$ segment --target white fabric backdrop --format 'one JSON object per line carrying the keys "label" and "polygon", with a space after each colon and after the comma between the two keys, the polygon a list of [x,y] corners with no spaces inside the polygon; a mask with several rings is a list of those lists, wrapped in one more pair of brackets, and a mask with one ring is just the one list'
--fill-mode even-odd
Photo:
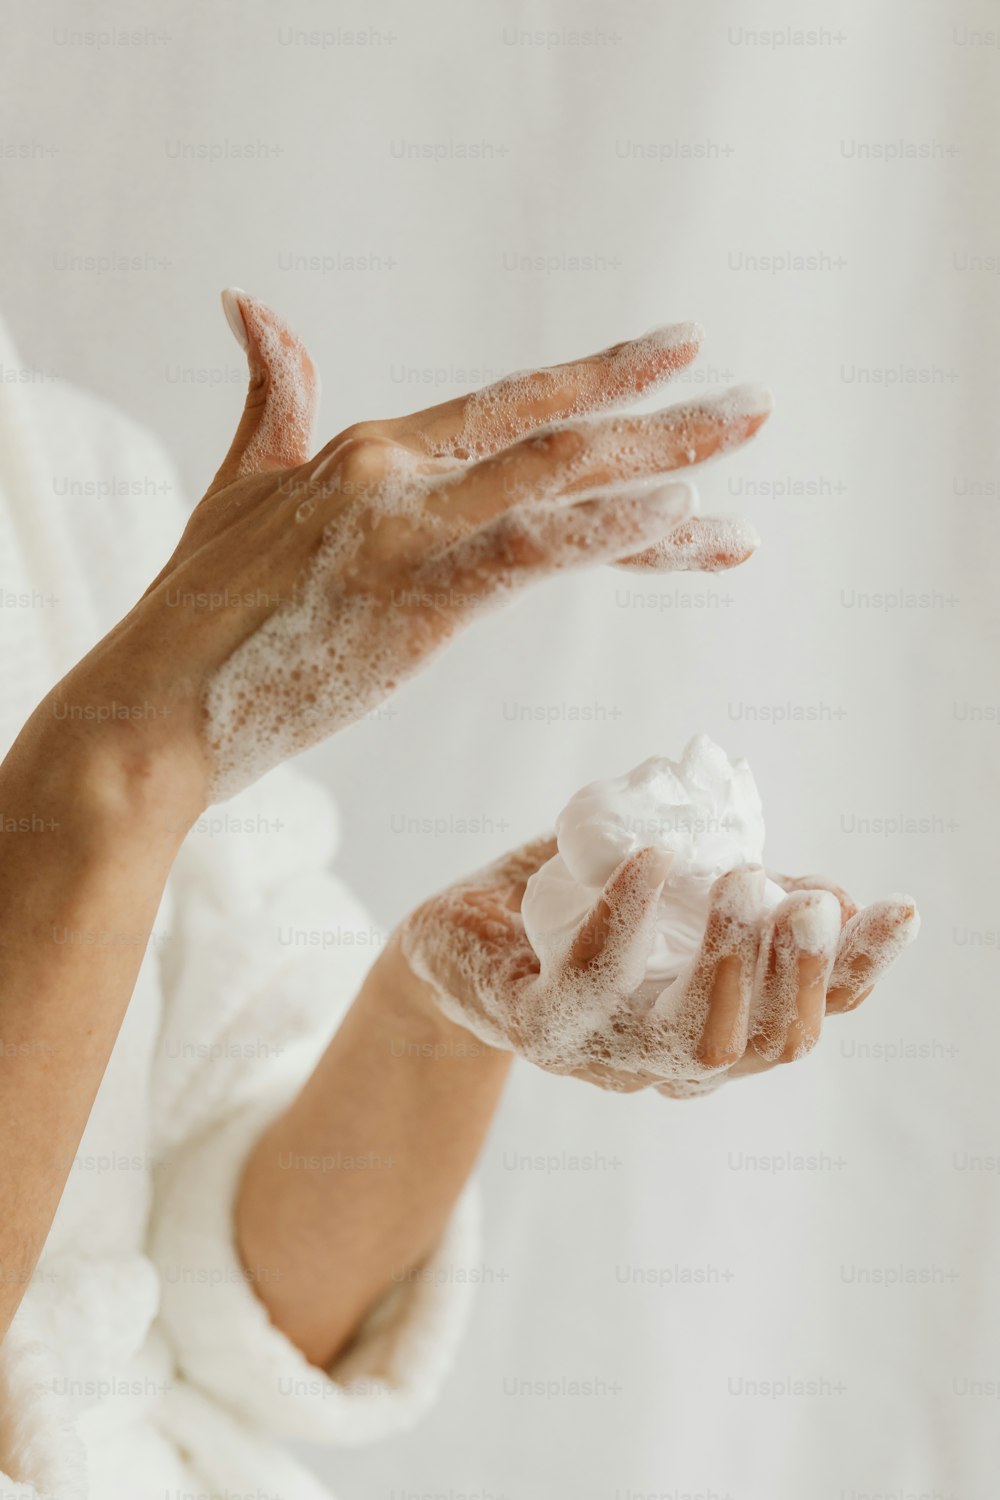
{"label": "white fabric backdrop", "polygon": [[[733,577],[636,581],[611,571],[552,584],[473,630],[383,713],[310,758],[342,800],[345,874],[386,922],[441,883],[547,825],[572,789],[705,729],[756,768],[778,868],[827,871],[864,898],[909,889],[925,915],[922,939],[864,1012],[836,1024],[808,1063],[691,1105],[609,1096],[520,1070],[485,1161],[490,1227],[477,1321],[443,1405],[421,1430],[381,1450],[322,1460],[331,1484],[360,1500],[421,1494],[766,1500],[918,1493],[977,1500],[993,1493],[997,1441],[1000,1131],[995,1093],[998,707],[993,561],[1000,479],[998,431],[1000,50],[995,5],[902,0],[819,8],[706,0],[560,3],[126,5],[10,2],[2,71],[4,307],[23,355],[47,378],[68,378],[110,397],[161,434],[195,496],[222,454],[243,399],[242,365],[215,299],[233,281],[270,300],[308,335],[325,377],[324,435],[356,419],[425,405],[508,369],[583,353],[667,319],[699,317],[710,330],[700,367],[679,387],[767,379],[779,407],[756,446],[704,474],[706,501],[753,515],[766,541],[757,559]],[[752,1381],[813,1382],[798,1394],[750,1395]],[[762,270],[754,257],[812,257],[803,269]],[[917,820],[911,833],[865,831],[876,820]],[[406,819],[448,820],[447,832],[413,832]]]}

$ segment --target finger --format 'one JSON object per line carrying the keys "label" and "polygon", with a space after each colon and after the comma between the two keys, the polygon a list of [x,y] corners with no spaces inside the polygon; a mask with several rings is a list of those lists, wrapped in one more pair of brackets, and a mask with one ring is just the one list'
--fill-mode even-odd
{"label": "finger", "polygon": [[791,877],[771,871],[768,877],[788,893],[795,891],[817,889],[831,891],[837,898],[841,907],[842,925],[847,923],[859,910],[857,904],[849,894],[838,884],[821,875],[810,875],[799,877]]}
{"label": "finger", "polygon": [[703,332],[697,324],[688,322],[659,328],[642,337],[620,343],[589,357],[548,368],[512,374],[481,390],[411,415],[394,425],[396,438],[433,455],[447,454],[464,458],[497,452],[530,431],[556,419],[615,407],[662,385],[697,356]]}
{"label": "finger", "polygon": [[726,873],[712,887],[705,935],[695,960],[670,984],[660,992],[645,1018],[647,1049],[661,1076],[670,1081],[666,1092],[676,1097],[709,1071],[732,1067],[745,1052],[750,998],[755,967],[759,921],[765,884],[764,872],[759,866],[749,865]]}
{"label": "finger", "polygon": [[669,859],[654,849],[642,849],[622,862],[613,873],[595,905],[560,956],[550,955],[543,960],[537,982],[523,987],[511,998],[510,1034],[520,1052],[539,1065],[566,1071],[570,1059],[605,1026],[619,999],[640,985],[652,943],[659,895]]}
{"label": "finger", "polygon": [[[587,497],[573,502],[577,507],[591,502],[649,501],[654,495],[661,506],[661,513],[667,534],[671,535],[695,515],[700,503],[696,486],[685,480],[676,480],[664,484],[655,479],[625,484],[611,484],[588,492]],[[535,514],[530,507],[523,507],[529,515]],[[571,507],[560,508],[563,515]]]}
{"label": "finger", "polygon": [[919,932],[920,920],[914,902],[908,896],[897,896],[865,907],[847,923],[843,930],[828,987],[825,1007],[830,1014],[852,1010],[866,997],[879,979]]}
{"label": "finger", "polygon": [[757,929],[765,883],[764,871],[755,865],[725,873],[713,886],[705,935],[689,986],[696,997],[707,997],[707,1010],[695,1051],[695,1061],[713,1069],[731,1066],[741,1058],[746,1048],[750,1006],[757,951]]}
{"label": "finger", "polygon": [[570,946],[565,962],[568,969],[587,974],[606,996],[631,994],[644,979],[646,963],[653,940],[659,896],[672,858],[656,848],[645,848],[623,861],[608,880],[600,898],[580,926]]}
{"label": "finger", "polygon": [[772,403],[771,395],[760,387],[741,386],[696,404],[671,407],[648,415],[583,418],[544,429],[442,482],[429,501],[431,507],[481,523],[515,506],[583,495],[598,488],[650,478],[699,463],[749,440],[768,417]]}
{"label": "finger", "polygon": [[750,1039],[756,1053],[771,1063],[792,1062],[809,1052],[819,1038],[825,1006],[826,989],[841,933],[841,906],[831,892],[814,890],[791,893],[773,912],[762,933],[751,1004]]}
{"label": "finger", "polygon": [[632,571],[664,573],[687,571],[716,572],[732,568],[746,561],[760,546],[760,537],[750,522],[740,517],[696,517],[682,523],[668,536],[640,553],[620,560],[615,566]]}
{"label": "finger", "polygon": [[442,556],[429,562],[420,573],[420,597],[443,601],[448,609],[461,614],[489,606],[500,595],[557,572],[605,563],[650,544],[670,530],[677,502],[669,487],[639,495],[586,501],[565,509],[540,512],[515,511],[501,517],[450,547]]}
{"label": "finger", "polygon": [[210,489],[220,489],[239,476],[301,464],[309,457],[318,393],[318,376],[303,343],[269,307],[238,288],[227,289],[223,294],[223,307],[231,329],[247,355],[250,377],[245,405],[234,440]]}

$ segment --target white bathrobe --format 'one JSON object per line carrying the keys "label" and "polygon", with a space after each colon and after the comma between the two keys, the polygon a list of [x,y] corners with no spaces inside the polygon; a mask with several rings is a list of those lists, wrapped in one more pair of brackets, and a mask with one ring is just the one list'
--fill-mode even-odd
{"label": "white bathrobe", "polygon": [[[412,1423],[434,1397],[465,1318],[465,1282],[449,1268],[474,1261],[474,1202],[467,1193],[434,1260],[421,1276],[393,1290],[371,1317],[351,1353],[328,1375],[315,1369],[274,1326],[241,1270],[232,1235],[232,1200],[242,1162],[259,1134],[307,1077],[376,954],[380,938],[363,909],[327,868],[336,846],[335,812],[323,790],[284,767],[204,818],[187,839],[169,882],[127,1014],[34,1278],[0,1352],[0,1492],[5,1500],[132,1500],[260,1494],[310,1500],[330,1493],[284,1449],[282,1438],[332,1444],[360,1444]],[[0,327],[0,737],[4,751],[43,692],[133,603],[174,546],[185,516],[173,470],[154,442],[109,406],[28,370]]]}

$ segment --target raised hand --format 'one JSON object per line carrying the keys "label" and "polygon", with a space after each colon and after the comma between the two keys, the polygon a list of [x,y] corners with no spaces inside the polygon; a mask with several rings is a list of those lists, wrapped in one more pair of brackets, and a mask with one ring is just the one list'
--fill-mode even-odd
{"label": "raised hand", "polygon": [[168,756],[185,771],[196,816],[205,802],[227,797],[282,760],[366,714],[474,616],[524,586],[561,570],[626,559],[638,567],[722,568],[743,561],[757,544],[751,527],[696,518],[692,487],[665,482],[670,475],[747,441],[767,418],[768,395],[749,389],[640,416],[594,415],[656,388],[695,357],[700,336],[695,324],[673,326],[569,364],[509,377],[482,391],[403,418],[351,426],[310,457],[317,379],[303,344],[264,305],[242,293],[229,293],[225,309],[251,363],[250,392],[233,446],[165,568],[130,614],[57,690],[67,700],[155,701],[164,714],[114,732],[135,759]]}

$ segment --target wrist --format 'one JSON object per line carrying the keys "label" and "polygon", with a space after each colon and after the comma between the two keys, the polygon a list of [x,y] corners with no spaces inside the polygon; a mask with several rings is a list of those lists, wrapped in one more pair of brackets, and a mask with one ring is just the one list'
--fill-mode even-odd
{"label": "wrist", "polygon": [[392,934],[365,979],[365,988],[370,989],[384,1006],[390,1007],[398,1012],[401,1025],[431,1032],[446,1033],[457,1029],[439,1007],[434,987],[416,974],[405,957],[397,930]]}
{"label": "wrist", "polygon": [[510,1062],[511,1054],[508,1050],[495,1047],[480,1039],[473,1030],[451,1019],[440,1006],[438,988],[416,974],[407,959],[397,929],[366,978],[365,986],[382,1006],[392,1011],[394,1029],[433,1044],[438,1055],[479,1056]]}
{"label": "wrist", "polygon": [[33,712],[0,768],[3,810],[7,816],[28,817],[99,846],[104,838],[118,846],[135,842],[153,850],[175,853],[204,806],[199,793],[199,766],[187,767],[144,734],[141,726],[122,720],[73,717],[64,712],[66,705],[56,688]]}

